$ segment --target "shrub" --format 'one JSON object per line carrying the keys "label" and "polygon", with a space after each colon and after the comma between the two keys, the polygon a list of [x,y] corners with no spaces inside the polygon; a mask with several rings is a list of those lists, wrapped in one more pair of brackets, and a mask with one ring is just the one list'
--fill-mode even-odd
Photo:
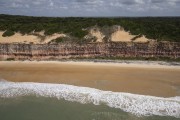
{"label": "shrub", "polygon": [[59,37],[57,38],[52,40],[48,43],[62,43],[69,42],[69,39],[65,37]]}
{"label": "shrub", "polygon": [[57,44],[58,43],[64,42],[64,39],[61,37],[57,38],[54,40]]}
{"label": "shrub", "polygon": [[78,39],[83,39],[84,35],[87,35],[87,31],[83,31],[82,29],[85,29],[93,26],[97,26],[101,29],[104,34],[108,36],[111,32],[108,28],[117,25],[123,27],[126,31],[130,31],[132,35],[140,35],[140,34],[144,35],[149,39],[155,39],[159,41],[163,41],[164,40],[180,42],[180,17],[132,17],[102,18],[83,18],[79,17],[75,18],[71,17],[67,18],[63,18],[41,17],[32,17],[20,16],[4,15],[0,15],[0,31],[4,31],[7,30],[4,34],[3,36],[10,36],[14,34],[14,32],[19,32],[22,34],[27,34],[35,30],[36,31],[45,31],[46,36],[47,35],[52,35],[53,33],[57,33],[62,32],[70,35]]}
{"label": "shrub", "polygon": [[16,59],[14,58],[8,58],[5,60],[10,61],[14,61]]}
{"label": "shrub", "polygon": [[76,29],[77,30],[74,30],[71,34],[71,35],[80,39],[81,39],[86,35],[89,33],[86,31],[84,31]]}
{"label": "shrub", "polygon": [[2,36],[4,37],[8,37],[14,35],[16,33],[12,32],[14,31],[8,30],[4,32]]}

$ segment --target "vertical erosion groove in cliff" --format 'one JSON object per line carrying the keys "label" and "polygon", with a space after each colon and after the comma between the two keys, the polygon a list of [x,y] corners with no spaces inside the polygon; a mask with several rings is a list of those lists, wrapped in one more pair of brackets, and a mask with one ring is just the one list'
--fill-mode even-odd
{"label": "vertical erosion groove in cliff", "polygon": [[78,44],[66,44],[62,43],[58,44],[0,44],[0,59],[6,58],[25,59],[47,59],[56,58],[60,59],[63,58],[67,58],[74,57],[72,58],[81,57],[164,57],[179,58],[180,56],[180,43],[176,42],[170,42],[166,43],[162,42],[150,43],[143,43],[123,42],[110,42],[108,43],[100,43]]}

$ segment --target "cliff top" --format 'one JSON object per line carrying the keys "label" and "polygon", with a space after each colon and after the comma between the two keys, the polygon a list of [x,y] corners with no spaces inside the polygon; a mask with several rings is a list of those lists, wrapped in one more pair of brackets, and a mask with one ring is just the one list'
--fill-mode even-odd
{"label": "cliff top", "polygon": [[128,18],[123,17],[115,18],[81,18],[83,17],[75,18],[71,17],[67,18],[49,17],[40,17],[20,16],[4,15],[0,15],[0,43],[8,42],[8,43],[21,41],[20,42],[48,43],[49,42],[82,42],[86,43],[93,42],[98,42],[121,41],[127,41],[142,42],[146,42],[151,39],[159,41],[167,41],[180,42],[180,17],[141,17],[137,18],[133,17],[133,18],[128,17]]}

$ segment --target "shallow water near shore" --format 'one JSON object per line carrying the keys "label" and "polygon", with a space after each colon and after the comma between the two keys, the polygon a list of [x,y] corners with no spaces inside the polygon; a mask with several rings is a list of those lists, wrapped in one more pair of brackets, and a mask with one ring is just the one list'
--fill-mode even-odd
{"label": "shallow water near shore", "polygon": [[23,96],[25,97],[7,98],[0,98],[0,115],[2,120],[36,120],[34,119],[43,120],[179,120],[178,118],[161,116],[144,116],[138,117],[132,114],[118,110],[120,109],[111,108],[105,105],[100,105],[96,106],[92,104],[82,104],[75,102],[70,102],[63,100],[59,100],[55,98],[36,97],[34,96]]}
{"label": "shallow water near shore", "polygon": [[175,120],[180,118],[180,97],[166,98],[149,96],[118,92],[104,91],[92,88],[72,86],[72,85],[59,84],[37,83],[30,83],[26,82],[22,83],[18,83],[5,81],[0,81],[0,114],[1,118],[11,120],[11,119],[15,120],[19,120],[24,119],[28,120],[32,119],[45,120],[53,119],[54,120],[58,119],[71,120],[107,120],[144,120]]}

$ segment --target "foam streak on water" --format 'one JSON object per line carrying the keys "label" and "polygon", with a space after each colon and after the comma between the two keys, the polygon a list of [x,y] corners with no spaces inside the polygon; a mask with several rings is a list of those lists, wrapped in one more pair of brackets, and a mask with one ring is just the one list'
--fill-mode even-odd
{"label": "foam streak on water", "polygon": [[114,92],[97,90],[97,89],[83,87],[79,87],[68,85],[58,84],[36,83],[17,83],[4,81],[0,81],[0,98],[11,98],[20,96],[33,95],[47,97],[54,97],[58,99],[66,99],[64,100],[79,102],[84,104],[88,103],[92,103],[96,105],[105,104],[109,106],[109,107],[118,108],[126,112],[129,112],[138,116],[148,116],[152,115],[167,116],[171,116],[175,117],[180,118],[180,97],[170,98],[164,98],[148,96],[138,95],[127,93]]}

